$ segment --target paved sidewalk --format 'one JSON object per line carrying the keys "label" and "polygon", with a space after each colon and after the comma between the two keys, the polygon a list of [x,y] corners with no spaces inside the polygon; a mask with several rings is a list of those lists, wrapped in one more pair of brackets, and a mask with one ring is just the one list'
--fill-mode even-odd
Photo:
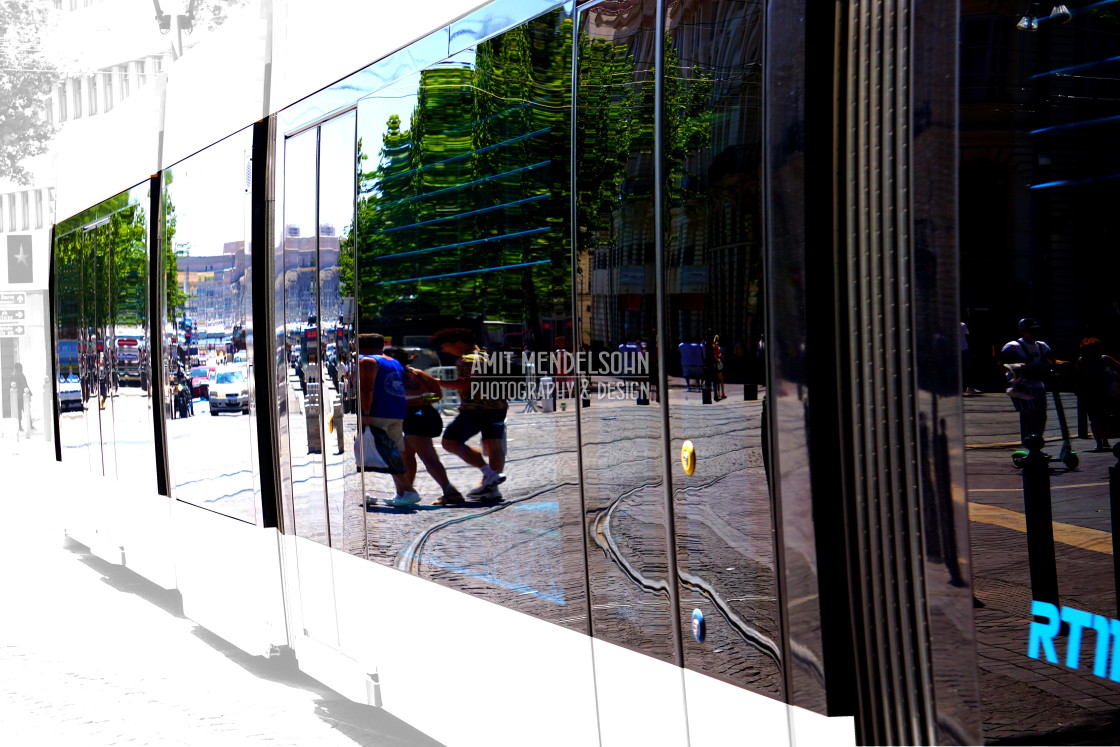
{"label": "paved sidewalk", "polygon": [[416,747],[439,744],[382,710],[352,703],[298,671],[286,657],[269,660],[247,655],[181,616],[179,594],[160,589],[128,570],[100,561],[72,542],[65,547],[57,501],[43,491],[41,474],[52,466],[48,444],[0,438],[0,502],[4,517],[0,556],[0,743],[7,745],[79,745],[87,747],[118,745],[292,745]]}

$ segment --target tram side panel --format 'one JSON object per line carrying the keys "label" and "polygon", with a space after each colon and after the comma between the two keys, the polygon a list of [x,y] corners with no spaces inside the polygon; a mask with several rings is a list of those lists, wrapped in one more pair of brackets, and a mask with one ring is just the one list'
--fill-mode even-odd
{"label": "tram side panel", "polygon": [[247,128],[166,169],[163,177],[161,248],[162,311],[158,329],[163,378],[169,489],[173,500],[174,550],[185,614],[251,654],[266,654],[287,643],[280,569],[278,530],[264,526],[259,451],[256,439],[254,375],[249,352],[241,346],[238,331],[251,327],[253,254],[248,240],[251,221],[252,128]]}
{"label": "tram side panel", "polygon": [[149,294],[149,186],[146,182],[78,213],[57,226],[54,250],[56,340],[56,393],[59,405],[59,436],[64,466],[77,470],[63,479],[60,493],[65,497],[67,534],[110,562],[121,563],[166,588],[175,588],[174,561],[165,548],[171,522],[167,497],[158,495],[154,462],[153,419],[148,308]]}

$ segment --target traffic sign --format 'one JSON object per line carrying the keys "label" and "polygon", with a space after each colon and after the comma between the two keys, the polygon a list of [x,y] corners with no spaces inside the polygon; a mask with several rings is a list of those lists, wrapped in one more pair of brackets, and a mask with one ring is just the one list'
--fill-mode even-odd
{"label": "traffic sign", "polygon": [[0,293],[0,305],[10,306],[11,305],[24,305],[26,298],[26,293],[16,292],[18,293]]}
{"label": "traffic sign", "polygon": [[24,321],[26,312],[22,309],[0,309],[0,322],[5,322]]}
{"label": "traffic sign", "polygon": [[12,325],[10,324],[6,325],[0,324],[0,337],[15,337],[22,336],[25,331],[24,325]]}

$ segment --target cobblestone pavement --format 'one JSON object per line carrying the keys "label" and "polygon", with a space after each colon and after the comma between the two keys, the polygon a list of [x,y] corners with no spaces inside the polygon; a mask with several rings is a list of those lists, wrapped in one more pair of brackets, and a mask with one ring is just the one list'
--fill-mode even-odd
{"label": "cobblestone pavement", "polygon": [[[974,593],[978,606],[974,612],[978,647],[985,740],[996,744],[1115,744],[1117,725],[1120,721],[1120,684],[1093,674],[1096,634],[1090,630],[1083,633],[1078,669],[1064,667],[1067,636],[1058,639],[1060,661],[1056,664],[1028,658],[1031,591],[1021,474],[1010,459],[1018,438],[1018,419],[1007,397],[1001,393],[965,398],[966,456]],[[1061,604],[1110,618],[1117,617],[1115,578],[1113,572],[1109,502],[1108,468],[1117,462],[1111,453],[1093,453],[1093,439],[1077,439],[1075,397],[1062,395],[1080,465],[1074,472],[1055,463],[1050,474],[1055,538],[1054,548]],[[1050,401],[1045,451],[1057,457],[1061,442],[1060,428]]]}
{"label": "cobblestone pavement", "polygon": [[126,745],[282,745],[414,747],[439,744],[381,710],[352,703],[303,674],[283,655],[269,660],[248,656],[182,617],[178,593],[164,591],[125,569],[100,561],[75,544],[65,545],[55,501],[35,479],[54,456],[45,441],[19,442],[0,436],[0,469],[5,478],[0,493],[6,529],[0,552],[0,742],[6,745],[80,745],[87,747]]}

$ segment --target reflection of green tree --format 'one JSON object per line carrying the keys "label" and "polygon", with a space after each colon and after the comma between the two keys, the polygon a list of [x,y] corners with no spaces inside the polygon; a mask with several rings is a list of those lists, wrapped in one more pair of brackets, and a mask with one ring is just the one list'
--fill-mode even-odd
{"label": "reflection of green tree", "polygon": [[[535,332],[546,317],[569,303],[571,262],[568,244],[571,148],[570,118],[572,21],[557,10],[478,45],[470,62],[452,60],[422,72],[407,129],[400,114],[388,118],[375,163],[359,141],[359,200],[354,227],[342,241],[342,293],[355,296],[365,317],[377,317],[397,297],[415,295],[426,313],[456,316],[473,313],[507,321],[519,321]],[[612,41],[580,34],[576,106],[578,113],[575,216],[581,254],[612,247],[623,241],[613,231],[614,214],[626,203],[649,202],[653,193],[652,173],[654,89],[652,71],[639,71],[629,51]],[[688,169],[690,156],[711,143],[711,75],[697,67],[681,68],[672,38],[667,40],[666,69],[680,72],[666,80],[664,152],[669,165],[669,199],[689,199],[696,183]]]}
{"label": "reflection of green tree", "polygon": [[161,248],[164,272],[164,284],[166,320],[173,322],[180,316],[180,312],[185,308],[189,295],[178,286],[178,270],[174,239],[176,232],[177,219],[174,205],[167,187],[173,182],[172,172],[166,171],[165,176],[164,188],[161,195],[161,218],[163,222],[163,230],[161,234]]}
{"label": "reflection of green tree", "polygon": [[[396,114],[388,120],[375,168],[362,171],[356,227],[343,241],[343,264],[356,254],[359,277],[356,297],[365,316],[378,316],[387,303],[400,296],[415,295],[445,316],[474,313],[539,327],[542,315],[551,313],[551,305],[568,302],[568,268],[567,231],[571,23],[556,11],[477,46],[472,63],[448,62],[423,72],[407,131]],[[354,277],[343,271],[343,294],[353,293]],[[367,159],[359,143],[359,163]]]}
{"label": "reflection of green tree", "polygon": [[[54,251],[58,286],[60,327],[67,339],[76,339],[79,329],[94,330],[102,337],[109,325],[142,326],[147,318],[147,231],[145,211],[137,205],[128,205],[129,193],[123,193],[62,224],[68,231],[56,240]],[[100,219],[106,222],[87,230],[82,226]]]}

